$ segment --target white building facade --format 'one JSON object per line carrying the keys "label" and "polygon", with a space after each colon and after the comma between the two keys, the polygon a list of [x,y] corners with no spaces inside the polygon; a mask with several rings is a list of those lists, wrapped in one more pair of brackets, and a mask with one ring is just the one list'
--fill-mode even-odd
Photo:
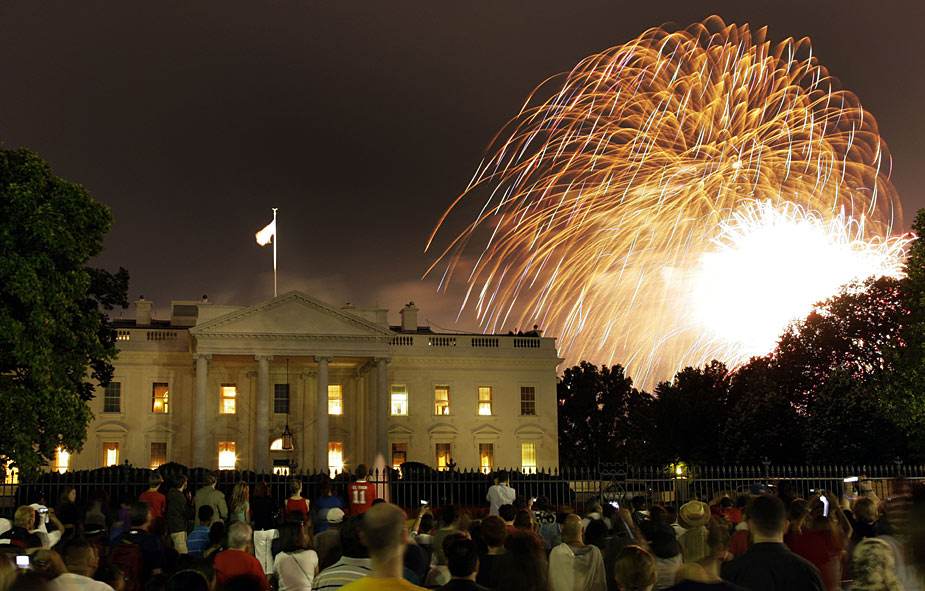
{"label": "white building facade", "polygon": [[[169,461],[216,469],[246,469],[261,472],[298,470],[350,470],[360,463],[373,465],[379,453],[389,466],[414,461],[442,469],[454,464],[460,469],[517,469],[558,468],[556,383],[559,360],[554,341],[535,331],[518,335],[438,334],[417,324],[418,311],[411,303],[401,310],[401,326],[389,326],[386,310],[331,306],[300,292],[291,292],[251,307],[222,306],[206,302],[172,302],[170,321],[151,318],[152,302],[136,301],[136,319],[116,321],[119,351],[113,382],[90,402],[94,415],[83,450],[56,458],[57,469],[87,469],[122,463],[154,467]],[[285,449],[283,434],[287,426],[292,436],[292,450]]]}

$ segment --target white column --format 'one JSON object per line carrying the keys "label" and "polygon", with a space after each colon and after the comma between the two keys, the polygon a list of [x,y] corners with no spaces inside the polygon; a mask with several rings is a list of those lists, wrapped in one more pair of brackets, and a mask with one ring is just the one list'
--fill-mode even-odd
{"label": "white column", "polygon": [[383,456],[388,467],[391,461],[388,446],[389,406],[389,395],[388,376],[387,365],[390,359],[382,358],[376,358],[377,377],[376,394],[375,398],[376,428],[375,450],[374,459],[380,452]]}
{"label": "white column", "polygon": [[264,474],[270,472],[269,446],[270,442],[269,431],[269,391],[270,387],[269,380],[269,361],[273,358],[265,355],[255,355],[258,364],[257,387],[255,422],[255,431],[252,468],[259,474]]}
{"label": "white column", "polygon": [[328,412],[328,384],[329,380],[328,369],[329,357],[315,357],[318,367],[316,386],[315,429],[315,470],[323,470],[328,468],[329,419]]}
{"label": "white column", "polygon": [[193,467],[211,468],[214,462],[210,461],[208,449],[211,439],[208,435],[208,418],[210,414],[208,407],[208,363],[211,358],[211,354],[196,354],[196,395],[194,407],[193,435]]}

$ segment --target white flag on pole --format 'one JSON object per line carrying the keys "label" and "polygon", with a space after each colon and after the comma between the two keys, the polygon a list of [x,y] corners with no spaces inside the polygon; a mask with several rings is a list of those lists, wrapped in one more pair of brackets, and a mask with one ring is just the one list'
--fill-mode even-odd
{"label": "white flag on pole", "polygon": [[275,239],[276,233],[276,221],[275,219],[255,234],[257,243],[261,246],[265,246],[271,242],[271,239]]}

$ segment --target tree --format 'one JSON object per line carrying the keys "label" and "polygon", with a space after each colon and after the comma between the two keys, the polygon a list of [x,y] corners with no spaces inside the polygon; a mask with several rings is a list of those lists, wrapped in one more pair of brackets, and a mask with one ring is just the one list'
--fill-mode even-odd
{"label": "tree", "polygon": [[649,461],[649,440],[652,436],[651,421],[651,396],[634,388],[620,365],[598,367],[587,362],[583,362],[566,370],[557,388],[560,461],[563,465],[589,465],[601,462],[626,462],[643,463]]}
{"label": "tree", "polygon": [[29,150],[0,150],[0,277],[0,414],[3,418],[3,428],[0,432],[0,465],[14,465],[26,475],[33,472],[52,459],[57,447],[78,451],[85,441],[87,425],[92,418],[87,402],[92,398],[97,384],[105,386],[112,378],[112,361],[116,354],[115,334],[108,325],[106,312],[117,306],[127,306],[128,273],[122,268],[116,274],[86,267],[88,260],[101,251],[104,237],[112,225],[109,209],[94,200],[81,186],[54,176],[46,163]]}

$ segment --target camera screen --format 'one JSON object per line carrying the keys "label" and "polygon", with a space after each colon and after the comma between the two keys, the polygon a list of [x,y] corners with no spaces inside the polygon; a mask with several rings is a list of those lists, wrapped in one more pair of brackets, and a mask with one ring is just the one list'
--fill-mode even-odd
{"label": "camera screen", "polygon": [[28,568],[30,565],[30,559],[28,555],[16,555],[16,561],[17,567],[22,568]]}

